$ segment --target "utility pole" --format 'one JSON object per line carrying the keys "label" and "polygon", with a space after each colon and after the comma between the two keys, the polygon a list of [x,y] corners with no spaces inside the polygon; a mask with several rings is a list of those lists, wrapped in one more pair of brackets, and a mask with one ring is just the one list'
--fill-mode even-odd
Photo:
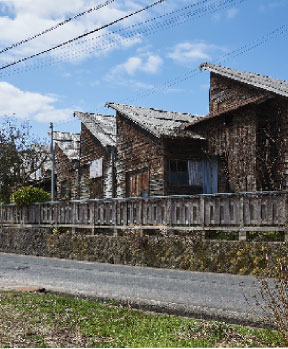
{"label": "utility pole", "polygon": [[50,144],[50,149],[52,161],[51,178],[51,201],[55,201],[55,153],[53,135],[53,124],[51,121],[50,126],[51,139]]}

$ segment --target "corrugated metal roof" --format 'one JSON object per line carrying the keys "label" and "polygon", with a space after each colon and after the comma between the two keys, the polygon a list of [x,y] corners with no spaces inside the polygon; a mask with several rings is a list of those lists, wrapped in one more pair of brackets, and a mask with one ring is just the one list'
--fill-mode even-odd
{"label": "corrugated metal roof", "polygon": [[53,138],[55,142],[63,152],[68,158],[70,160],[75,160],[79,159],[80,151],[80,134],[73,134],[75,133],[66,132],[54,131],[53,134]]}
{"label": "corrugated metal roof", "polygon": [[232,79],[251,86],[266,90],[285,97],[288,97],[288,82],[283,80],[279,80],[271,77],[258,74],[254,73],[247,72],[225,67],[223,66],[211,64],[206,62],[200,65],[200,69],[204,69],[214,73],[218,74],[227,78]]}
{"label": "corrugated metal roof", "polygon": [[158,138],[163,137],[185,137],[198,138],[202,139],[204,138],[188,130],[183,129],[185,125],[192,122],[192,120],[196,120],[197,118],[201,118],[200,116],[186,113],[182,113],[170,111],[166,111],[149,108],[138,107],[129,105],[118,104],[109,102],[105,105],[110,107],[122,114],[122,115]]}
{"label": "corrugated metal roof", "polygon": [[80,120],[87,128],[92,134],[104,147],[109,146],[116,146],[116,118],[112,115],[106,115],[90,113],[74,112],[74,116],[78,117]]}

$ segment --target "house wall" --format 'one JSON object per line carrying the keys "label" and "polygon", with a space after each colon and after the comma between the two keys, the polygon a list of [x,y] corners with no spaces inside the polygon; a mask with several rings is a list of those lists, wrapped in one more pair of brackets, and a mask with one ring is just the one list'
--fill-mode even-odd
{"label": "house wall", "polygon": [[288,154],[287,150],[288,128],[287,124],[288,118],[288,99],[276,96],[276,97],[257,107],[258,117],[257,142],[257,166],[259,178],[258,190],[287,190],[288,178]]}
{"label": "house wall", "polygon": [[[76,198],[77,194],[76,181],[76,172],[73,166],[73,162],[68,159],[68,158],[60,148],[56,142],[55,147],[55,168],[57,176],[57,199],[72,199]],[[64,184],[66,187],[66,192],[63,196],[63,188]]]}
{"label": "house wall", "polygon": [[[231,115],[221,116],[206,121],[194,128],[196,132],[200,133],[205,136],[208,142],[208,153],[219,157],[222,161],[222,174],[219,188],[219,192],[232,191],[232,192],[245,191],[256,191],[256,179],[257,175],[256,170],[256,130],[257,120],[255,110],[247,110],[246,107],[243,111],[236,111]],[[227,179],[229,185],[228,189],[223,177]]]}
{"label": "house wall", "polygon": [[[80,192],[79,194],[81,199],[107,198],[112,197],[112,153],[111,149],[105,148],[92,134],[82,122],[81,127],[80,150]],[[103,176],[96,178],[90,178],[90,163],[94,160],[103,158]]]}
{"label": "house wall", "polygon": [[118,111],[116,115],[117,133],[117,197],[125,197],[134,194],[129,192],[130,181],[132,180],[139,181],[139,186],[145,186],[147,181],[148,189],[147,195],[164,195],[165,188],[164,187],[164,151],[162,142],[127,119],[126,119]]}
{"label": "house wall", "polygon": [[[223,111],[227,108],[238,105],[238,109],[226,113],[196,125],[192,129],[208,139],[209,155],[219,155],[222,159],[222,169],[229,183],[229,187],[221,186],[220,191],[244,191],[267,190],[279,190],[288,189],[288,154],[287,150],[288,128],[287,124],[288,114],[288,99],[271,94],[266,100],[267,92],[241,84],[213,73],[211,73],[210,106],[210,113],[217,113]],[[261,103],[253,103],[241,107],[241,103],[250,99],[263,96]]]}
{"label": "house wall", "polygon": [[223,77],[220,75],[211,72],[210,77],[210,96],[209,105],[210,113],[220,112],[232,106],[240,105],[245,101],[258,97],[267,95],[267,92],[259,89],[254,88],[227,78]]}

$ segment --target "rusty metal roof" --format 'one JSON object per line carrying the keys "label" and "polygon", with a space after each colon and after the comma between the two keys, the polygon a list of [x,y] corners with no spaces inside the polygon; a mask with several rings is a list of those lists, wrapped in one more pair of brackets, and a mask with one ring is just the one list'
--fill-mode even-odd
{"label": "rusty metal roof", "polygon": [[115,116],[111,115],[96,114],[92,113],[74,112],[74,116],[78,117],[79,119],[87,128],[92,134],[104,147],[109,146],[116,146],[116,121]]}
{"label": "rusty metal roof", "polygon": [[67,132],[54,131],[53,134],[53,138],[55,142],[63,152],[68,158],[70,160],[75,160],[79,159],[80,151],[80,134],[78,134]]}
{"label": "rusty metal roof", "polygon": [[258,74],[254,73],[247,72],[225,67],[223,66],[211,64],[205,62],[200,65],[200,69],[204,69],[209,71],[239,82],[258,88],[275,93],[276,94],[286,97],[288,97],[288,82],[284,80],[279,80],[271,77]]}
{"label": "rusty metal roof", "polygon": [[105,105],[117,111],[122,115],[158,138],[163,137],[187,137],[199,139],[203,139],[204,138],[188,130],[183,129],[185,125],[190,123],[198,118],[202,118],[200,116],[187,113],[182,113],[171,111],[165,111],[152,108],[146,108],[128,105],[112,103],[113,102],[109,102]]}

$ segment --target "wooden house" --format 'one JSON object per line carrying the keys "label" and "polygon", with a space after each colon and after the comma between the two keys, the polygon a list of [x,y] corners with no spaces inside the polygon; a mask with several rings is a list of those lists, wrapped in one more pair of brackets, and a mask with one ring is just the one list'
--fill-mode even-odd
{"label": "wooden house", "polygon": [[116,132],[116,126],[115,117],[111,115],[107,115],[79,112],[75,112],[74,114],[81,122],[80,152],[79,175],[80,188],[79,197],[81,199],[111,198],[116,196],[116,181],[114,161],[115,159]]}
{"label": "wooden house", "polygon": [[210,72],[210,98],[209,102],[210,110],[207,116],[200,119],[193,120],[187,129],[199,134],[207,140],[207,152],[222,168],[222,175],[217,177],[222,179],[217,184],[219,193],[229,191],[233,192],[242,191],[283,190],[288,188],[288,155],[287,151],[288,127],[288,82],[257,74],[245,72],[213,64],[203,63],[200,67]]}
{"label": "wooden house", "polygon": [[57,181],[56,179],[57,191],[57,198],[61,200],[76,199],[78,195],[78,169],[80,150],[80,136],[81,135],[67,132],[53,131],[53,138],[55,142],[55,170]]}
{"label": "wooden house", "polygon": [[117,136],[117,159],[116,163],[117,181],[117,197],[169,195],[203,193],[203,178],[202,173],[205,142],[205,138],[183,127],[189,123],[198,119],[200,117],[191,114],[166,111],[112,103],[105,104],[116,111]]}

